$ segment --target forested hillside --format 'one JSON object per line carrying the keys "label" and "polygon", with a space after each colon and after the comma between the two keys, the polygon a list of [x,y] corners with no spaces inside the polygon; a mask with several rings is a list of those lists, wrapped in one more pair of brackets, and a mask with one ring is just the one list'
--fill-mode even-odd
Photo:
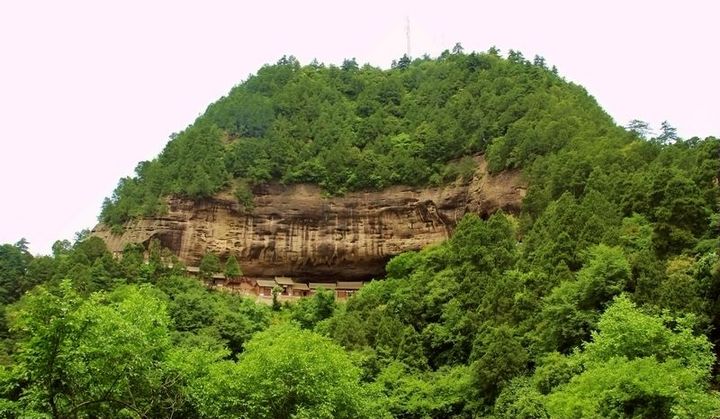
{"label": "forested hillside", "polygon": [[447,52],[436,59],[423,58],[412,61],[404,57],[389,71],[365,65],[361,69],[354,60],[346,60],[340,67],[311,64],[303,67],[293,57],[281,59],[277,64],[264,67],[211,106],[191,126],[174,136],[157,159],[138,164],[135,177],[122,179],[112,198],[105,202],[100,220],[115,225],[137,216],[161,214],[167,193],[194,198],[208,197],[225,188],[233,188],[240,202],[248,203],[249,186],[271,180],[315,183],[333,195],[359,189],[377,189],[394,184],[419,185],[443,183],[472,173],[473,163],[469,158],[448,164],[451,160],[487,151],[492,171],[525,166],[539,156],[548,154],[576,141],[594,141],[612,136],[622,143],[629,140],[583,88],[563,80],[538,57],[531,64],[518,52],[511,51],[507,59],[500,57],[498,51],[464,54],[459,46],[452,53]]}
{"label": "forested hillside", "polygon": [[75,243],[56,242],[53,257],[28,255],[25,241],[0,246],[0,299],[6,313],[2,330],[3,352],[0,358],[0,412],[6,417],[342,418],[710,418],[720,416],[717,365],[720,340],[720,144],[716,137],[680,139],[668,123],[654,136],[637,120],[629,130],[617,126],[582,88],[566,82],[538,58],[530,64],[518,53],[463,54],[458,48],[435,59],[401,60],[388,72],[347,62],[342,67],[302,66],[290,58],[264,68],[211,107],[194,124],[176,136],[156,160],[139,164],[137,177],[123,180],[102,213],[105,222],[117,224],[130,217],[162,211],[162,197],[169,193],[201,198],[233,184],[248,185],[269,180],[320,183],[330,193],[402,183],[441,183],[463,175],[458,158],[483,151],[495,171],[521,166],[529,186],[520,215],[465,216],[447,242],[393,258],[386,266],[387,275],[365,286],[345,303],[326,291],[292,304],[267,306],[230,294],[208,290],[155,241],[147,249],[130,245],[118,260],[98,237],[79,236]]}

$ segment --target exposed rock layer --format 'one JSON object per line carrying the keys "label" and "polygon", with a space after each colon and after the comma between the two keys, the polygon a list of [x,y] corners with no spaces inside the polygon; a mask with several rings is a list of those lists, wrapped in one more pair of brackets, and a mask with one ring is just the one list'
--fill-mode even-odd
{"label": "exposed rock layer", "polygon": [[310,185],[267,185],[255,191],[254,209],[246,213],[230,195],[221,194],[212,199],[197,201],[175,198],[169,200],[169,211],[166,215],[127,222],[123,235],[112,235],[106,225],[98,225],[92,232],[106,241],[111,251],[121,252],[127,243],[147,243],[155,237],[188,265],[196,266],[206,251],[212,251],[224,258],[235,253],[245,274],[258,277],[281,275],[318,280],[363,279],[381,275],[388,258],[405,251],[416,250],[448,238],[457,222],[469,211],[485,216],[501,209],[516,213],[526,190],[518,172],[506,172],[495,175],[488,175],[484,158],[478,157],[478,168],[473,180],[435,188],[392,187],[382,191],[350,193],[342,197],[324,197],[320,188]]}

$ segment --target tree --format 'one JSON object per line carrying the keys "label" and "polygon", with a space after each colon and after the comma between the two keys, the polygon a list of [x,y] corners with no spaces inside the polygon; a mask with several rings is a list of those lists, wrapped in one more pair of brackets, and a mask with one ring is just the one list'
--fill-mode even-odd
{"label": "tree", "polygon": [[281,309],[281,305],[279,300],[279,296],[282,292],[282,288],[278,285],[277,285],[272,288],[272,307],[273,311],[278,311]]}
{"label": "tree", "polygon": [[512,329],[506,326],[502,326],[493,329],[480,336],[474,344],[472,357],[476,358],[472,365],[473,376],[475,384],[480,391],[478,396],[484,399],[487,404],[491,405],[504,386],[508,384],[512,379],[526,371],[529,358],[526,350],[514,334]]}
{"label": "tree", "polygon": [[27,253],[29,248],[29,242],[23,237],[17,242],[16,242],[14,246],[21,250],[22,252]]}
{"label": "tree", "polygon": [[527,62],[522,53],[522,52],[516,50],[510,49],[508,52],[508,56],[507,58],[509,62],[517,64],[526,64]]}
{"label": "tree", "polygon": [[201,336],[215,340],[220,344],[225,344],[233,356],[242,353],[244,345],[255,332],[265,329],[269,322],[270,308],[263,304],[256,304],[254,300],[244,298],[238,295],[227,293],[210,293],[206,287],[196,280],[181,276],[161,277],[157,285],[169,298],[168,311],[176,330],[186,337]]}
{"label": "tree", "polygon": [[368,389],[360,385],[360,371],[351,361],[347,354],[335,343],[317,334],[288,325],[278,325],[257,334],[246,345],[246,351],[240,358],[236,367],[229,366],[210,372],[218,378],[202,381],[198,387],[204,399],[214,401],[200,407],[204,417],[229,418],[233,417],[272,418],[353,418],[386,417],[381,399],[374,402]]}
{"label": "tree", "polygon": [[53,243],[52,248],[53,257],[58,258],[62,255],[67,254],[71,250],[72,246],[69,240],[58,240]]}
{"label": "tree", "polygon": [[682,417],[712,417],[720,413],[720,396],[709,388],[710,373],[714,360],[710,344],[705,336],[695,336],[686,321],[676,318],[674,328],[667,326],[661,318],[642,313],[626,296],[619,296],[603,315],[592,338],[580,353],[569,355],[583,362],[584,371],[556,389],[547,397],[546,406],[551,417],[648,417],[659,418]]}
{"label": "tree", "polygon": [[629,283],[631,274],[630,266],[620,249],[603,245],[597,245],[588,252],[588,260],[584,267],[578,272],[576,281],[565,281],[553,289],[549,296],[544,299],[542,309],[536,326],[541,347],[547,351],[569,352],[588,338],[598,319],[599,313],[606,304],[626,289]]}
{"label": "tree", "polygon": [[207,252],[203,257],[200,263],[199,268],[201,277],[207,280],[211,278],[215,274],[221,272],[221,268],[220,261],[217,255],[211,252]]}
{"label": "tree", "polygon": [[694,244],[699,236],[708,228],[710,211],[697,184],[678,170],[669,174],[671,177],[664,182],[658,184],[653,196],[658,198],[652,202],[654,206],[655,225],[653,241],[656,248],[660,253],[665,255],[675,253]]}
{"label": "tree", "polygon": [[429,372],[419,372],[408,367],[401,362],[396,361],[391,363],[381,371],[375,381],[374,385],[382,389],[388,397],[382,399],[394,417],[437,418],[464,417],[463,413],[468,414],[467,405],[471,403],[473,385],[468,366],[457,366],[450,368],[443,368],[437,371]]}
{"label": "tree", "polygon": [[165,264],[163,260],[162,251],[163,250],[159,239],[152,239],[148,246],[148,260],[149,264],[153,266],[153,268],[157,270],[161,270],[165,268]]}
{"label": "tree", "polygon": [[471,263],[479,269],[487,271],[501,271],[511,266],[515,262],[517,246],[512,225],[503,213],[499,212],[493,215],[486,221],[474,214],[468,214],[459,222],[450,241],[454,261],[458,264]]}
{"label": "tree", "polygon": [[632,119],[626,127],[626,129],[637,136],[642,139],[647,139],[650,134],[651,134],[651,130],[648,123],[644,121],[636,119]]}
{"label": "tree", "polygon": [[702,288],[701,282],[693,276],[695,268],[694,260],[685,256],[680,256],[668,260],[666,266],[666,277],[656,286],[657,302],[661,307],[669,309],[678,314],[685,313],[693,313],[700,318],[706,311],[706,306],[710,303],[707,299],[703,298],[706,294]]}
{"label": "tree", "polygon": [[677,130],[668,123],[668,121],[663,121],[661,125],[661,133],[657,136],[657,141],[662,144],[670,144],[677,141],[679,138],[677,135]]}
{"label": "tree", "polygon": [[411,61],[410,57],[406,54],[404,54],[397,62],[395,68],[402,70],[406,69],[410,66],[411,62]]}
{"label": "tree", "polygon": [[32,259],[31,256],[15,245],[5,244],[0,246],[0,304],[6,304],[14,301],[20,297],[25,290],[23,286],[24,279],[28,266]]}
{"label": "tree", "polygon": [[[254,196],[250,187],[246,181],[242,180],[238,180],[235,186],[234,195],[240,205],[242,205],[242,208],[247,211],[251,211],[254,207]],[[248,175],[255,176],[249,172]]]}
{"label": "tree", "polygon": [[16,339],[17,349],[13,356],[14,366],[10,378],[20,393],[13,396],[15,414],[20,417],[40,416],[67,417],[94,417],[153,416],[162,411],[161,400],[167,395],[161,365],[169,348],[168,319],[164,305],[148,287],[130,287],[119,290],[112,295],[96,294],[85,300],[72,290],[70,281],[63,281],[57,295],[42,287],[26,297],[10,312],[10,328]]}
{"label": "tree", "polygon": [[518,377],[510,382],[500,394],[494,406],[494,415],[499,419],[550,419],[543,403],[542,395],[532,386],[527,377]]}
{"label": "tree", "polygon": [[74,241],[73,245],[76,245],[89,237],[90,237],[90,233],[91,233],[89,229],[83,229],[75,233],[74,237]]}
{"label": "tree", "polygon": [[293,319],[299,323],[302,328],[312,329],[321,321],[329,318],[334,314],[336,307],[335,294],[333,291],[320,288],[316,292],[311,298],[302,299],[293,306],[293,310],[291,315]]}
{"label": "tree", "polygon": [[243,273],[237,260],[234,254],[231,254],[226,263],[225,268],[225,276],[228,278],[235,278],[239,277],[243,275]]}
{"label": "tree", "polygon": [[344,59],[341,68],[344,71],[353,71],[358,70],[359,67],[357,62],[355,58],[351,58],[353,59]]}

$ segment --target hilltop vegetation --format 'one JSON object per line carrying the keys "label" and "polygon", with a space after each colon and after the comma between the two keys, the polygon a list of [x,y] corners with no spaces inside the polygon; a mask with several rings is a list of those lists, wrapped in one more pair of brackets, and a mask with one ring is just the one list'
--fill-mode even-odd
{"label": "hilltop vegetation", "polygon": [[486,151],[493,171],[525,166],[540,156],[548,154],[576,141],[594,141],[607,137],[626,138],[583,88],[563,80],[538,57],[531,63],[518,52],[511,51],[506,60],[494,48],[486,53],[464,54],[459,46],[452,52],[446,52],[436,59],[421,58],[411,61],[404,56],[390,71],[367,66],[359,67],[355,60],[346,60],[340,67],[317,64],[302,66],[292,57],[264,67],[212,105],[190,126],[174,136],[157,159],[138,164],[135,177],[122,179],[111,199],[106,200],[100,220],[115,225],[137,216],[156,214],[163,211],[163,197],[171,193],[192,198],[206,198],[225,188],[234,188],[240,202],[247,203],[248,185],[274,180],[290,183],[305,182],[318,184],[332,195],[358,189],[376,189],[395,184],[419,185],[438,184],[472,172],[471,159],[449,164],[451,160]]}
{"label": "hilltop vegetation", "polygon": [[[300,66],[290,58],[266,67],[215,104],[188,129],[174,138],[158,159],[139,165],[137,178],[124,179],[102,215],[108,223],[162,210],[162,196],[171,192],[200,198],[238,181],[246,185],[271,179],[322,183],[329,193],[401,182],[440,182],[459,173],[448,160],[484,150],[493,170],[522,166],[529,186],[522,213],[515,216],[498,213],[486,220],[466,215],[447,242],[397,256],[386,265],[387,276],[369,284],[343,304],[324,291],[293,305],[267,307],[239,297],[207,290],[196,279],[183,277],[182,266],[154,241],[147,250],[131,246],[116,260],[98,237],[55,243],[53,256],[29,256],[25,241],[0,246],[0,301],[6,308],[6,322],[0,329],[4,348],[0,361],[0,412],[7,417],[335,418],[703,418],[720,416],[717,364],[720,338],[720,141],[715,138],[678,139],[669,123],[654,137],[637,121],[627,130],[616,126],[581,88],[565,82],[538,59],[530,64],[513,52],[507,60],[495,54],[463,54],[458,50],[435,59],[402,60],[387,72],[346,62],[342,67]],[[208,257],[206,271],[242,272],[236,261]],[[395,84],[400,88],[399,102],[381,102]],[[315,123],[334,114],[340,119],[328,124]],[[427,127],[439,135],[422,137]]]}

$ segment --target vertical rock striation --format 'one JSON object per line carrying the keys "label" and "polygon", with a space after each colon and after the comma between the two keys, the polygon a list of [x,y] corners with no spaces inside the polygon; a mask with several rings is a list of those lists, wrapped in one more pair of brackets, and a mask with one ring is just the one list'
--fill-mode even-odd
{"label": "vertical rock striation", "polygon": [[518,172],[505,172],[495,175],[488,175],[484,159],[478,157],[478,171],[472,180],[434,188],[391,187],[381,191],[350,193],[341,197],[325,197],[317,186],[267,184],[255,190],[253,211],[244,211],[229,194],[221,194],[211,199],[196,201],[178,198],[169,198],[167,215],[127,222],[123,235],[112,235],[109,227],[99,224],[92,233],[104,239],[112,251],[119,252],[129,243],[148,243],[153,239],[158,239],[188,265],[197,265],[206,251],[212,251],[225,258],[234,253],[247,276],[290,276],[315,280],[364,279],[381,275],[388,258],[405,251],[415,250],[447,239],[458,221],[469,211],[485,216],[501,209],[510,212],[518,211],[526,190]]}

